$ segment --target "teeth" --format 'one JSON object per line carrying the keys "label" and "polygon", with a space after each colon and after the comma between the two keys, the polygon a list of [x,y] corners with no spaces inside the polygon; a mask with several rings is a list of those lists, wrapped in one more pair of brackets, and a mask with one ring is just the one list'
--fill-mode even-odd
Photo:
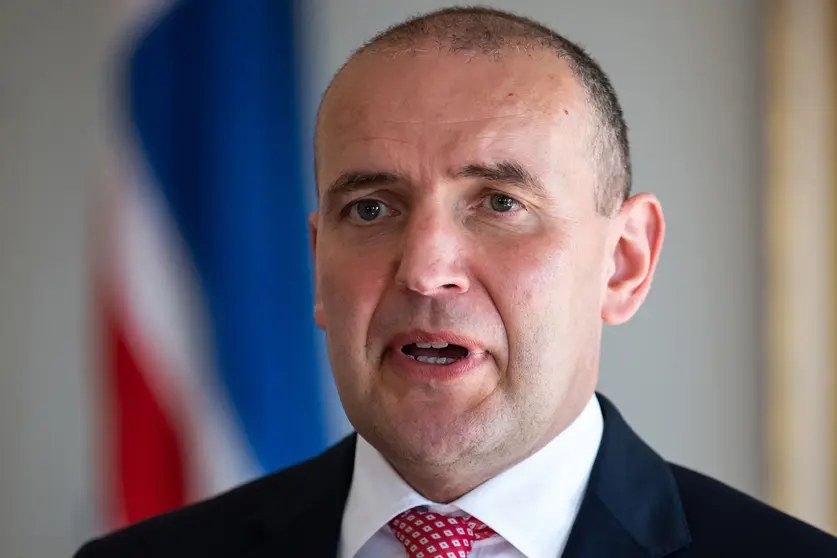
{"label": "teeth", "polygon": [[449,364],[455,361],[457,359],[442,357],[437,357],[420,356],[416,357],[412,357],[416,360],[423,363],[436,364]]}
{"label": "teeth", "polygon": [[439,349],[447,347],[450,344],[446,343],[415,343],[415,345],[419,348],[423,348],[425,349],[430,348]]}

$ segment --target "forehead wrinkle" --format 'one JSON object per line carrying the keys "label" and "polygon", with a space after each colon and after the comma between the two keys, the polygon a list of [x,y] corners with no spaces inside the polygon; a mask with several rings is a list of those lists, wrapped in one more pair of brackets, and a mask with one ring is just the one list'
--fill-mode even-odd
{"label": "forehead wrinkle", "polygon": [[349,138],[346,139],[342,142],[346,144],[357,143],[369,142],[376,141],[389,141],[399,143],[412,145],[416,142],[410,140],[388,136],[359,136],[361,137]]}
{"label": "forehead wrinkle", "polygon": [[404,124],[412,125],[435,124],[463,124],[478,123],[488,121],[521,118],[529,116],[526,111],[514,114],[490,116],[462,119],[435,120],[431,119],[411,120],[381,120],[381,123],[397,125]]}

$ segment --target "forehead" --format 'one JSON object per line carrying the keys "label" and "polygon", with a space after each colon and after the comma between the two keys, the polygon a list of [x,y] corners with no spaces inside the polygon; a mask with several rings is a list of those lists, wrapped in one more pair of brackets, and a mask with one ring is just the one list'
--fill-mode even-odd
{"label": "forehead", "polygon": [[[470,163],[469,159],[508,159],[534,163],[538,156],[568,159],[577,154],[585,119],[584,96],[567,63],[549,50],[505,53],[499,58],[481,54],[435,52],[392,55],[365,54],[350,62],[337,77],[323,102],[317,134],[317,171],[321,184],[327,184],[331,175],[345,171],[349,167],[403,167],[413,165],[452,167]],[[363,170],[418,171],[402,168],[368,169]]]}

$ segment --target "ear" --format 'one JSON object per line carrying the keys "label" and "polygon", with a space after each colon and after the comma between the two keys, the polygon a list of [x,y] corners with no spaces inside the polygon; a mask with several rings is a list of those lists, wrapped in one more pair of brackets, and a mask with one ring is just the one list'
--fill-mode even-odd
{"label": "ear", "polygon": [[665,229],[664,218],[659,200],[651,194],[643,193],[632,197],[623,204],[619,214],[613,221],[614,235],[618,237],[615,244],[602,311],[602,318],[605,323],[612,325],[619,325],[629,320],[637,311],[647,296],[662,248]]}
{"label": "ear", "polygon": [[309,227],[311,239],[311,246],[313,255],[314,277],[314,310],[313,315],[315,323],[322,329],[326,330],[325,319],[320,292],[319,281],[317,273],[317,245],[318,231],[317,227],[318,217],[318,212],[314,211],[309,215]]}

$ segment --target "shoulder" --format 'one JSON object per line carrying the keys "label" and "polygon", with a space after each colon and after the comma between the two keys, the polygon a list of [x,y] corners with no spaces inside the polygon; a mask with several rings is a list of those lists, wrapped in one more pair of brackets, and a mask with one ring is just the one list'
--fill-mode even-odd
{"label": "shoulder", "polygon": [[700,556],[706,555],[715,557],[753,555],[766,556],[837,556],[837,540],[828,534],[792,517],[718,481],[696,472],[673,464],[672,471],[680,493],[692,538],[692,549]]}
{"label": "shoulder", "polygon": [[166,545],[163,556],[187,555],[199,548],[211,548],[223,538],[222,533],[229,533],[230,529],[235,529],[262,506],[262,501],[270,494],[280,491],[288,485],[284,478],[284,471],[251,482],[218,496],[135,524],[88,543],[77,553],[76,558],[93,558],[117,556],[142,556],[157,555],[164,540]]}
{"label": "shoulder", "polygon": [[[321,455],[296,465],[257,479],[217,496],[135,524],[88,543],[79,550],[74,558],[95,558],[155,556],[162,558],[178,556],[219,556],[236,555],[242,543],[258,536],[264,517],[280,521],[300,506],[316,498],[340,473],[339,469],[351,461],[346,458],[353,453],[354,438],[350,437]],[[351,476],[350,468],[346,473]]]}

